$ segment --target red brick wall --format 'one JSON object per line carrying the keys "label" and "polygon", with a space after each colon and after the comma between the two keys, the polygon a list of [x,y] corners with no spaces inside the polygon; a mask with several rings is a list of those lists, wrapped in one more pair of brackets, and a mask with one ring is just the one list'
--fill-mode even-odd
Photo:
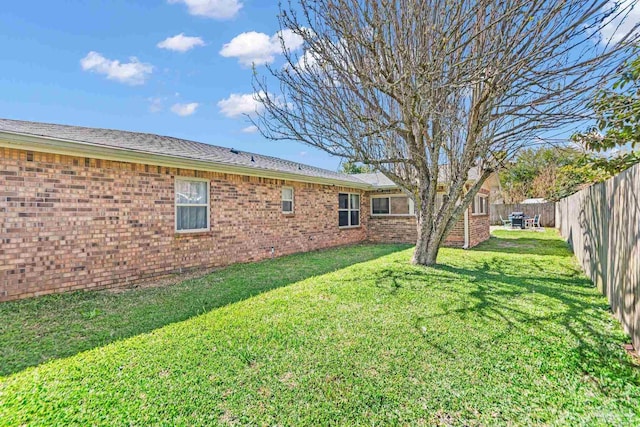
{"label": "red brick wall", "polygon": [[[322,185],[83,158],[0,148],[0,301],[80,289],[98,289],[125,285],[191,268],[208,268],[268,258],[274,246],[275,256],[364,241],[414,243],[416,235],[415,217],[370,217],[369,195],[358,190]],[[175,233],[174,178],[193,176],[210,180],[211,231],[196,233]],[[361,193],[361,228],[338,229],[337,206],[339,192]],[[471,246],[489,238],[489,216],[470,216]],[[294,187],[295,214],[290,215],[280,213],[281,189],[283,185]],[[460,220],[446,241],[446,245],[462,247],[464,243],[464,227]]]}
{"label": "red brick wall", "polygon": [[[65,156],[0,148],[0,301],[78,289],[95,289],[119,286],[193,267],[207,268],[268,258],[274,246],[276,256],[366,240],[368,197],[361,197],[361,228],[339,229],[337,216],[338,192],[349,190],[336,187],[243,176]],[[176,176],[194,176],[210,179],[211,230],[207,232],[178,234],[174,230],[174,180]],[[294,186],[295,212],[292,216],[280,213],[282,185]]]}
{"label": "red brick wall", "polygon": [[[417,238],[417,229],[415,217],[397,216],[371,216],[368,218],[367,235],[367,240],[374,242],[415,243]],[[445,241],[445,246],[452,247],[464,247],[464,224],[462,218],[456,224],[451,232],[447,237]]]}
{"label": "red brick wall", "polygon": [[381,216],[369,216],[368,220],[367,235],[367,239],[372,242],[383,242],[406,243],[415,244],[417,237],[417,230],[415,217],[399,216],[391,216],[387,217]]}

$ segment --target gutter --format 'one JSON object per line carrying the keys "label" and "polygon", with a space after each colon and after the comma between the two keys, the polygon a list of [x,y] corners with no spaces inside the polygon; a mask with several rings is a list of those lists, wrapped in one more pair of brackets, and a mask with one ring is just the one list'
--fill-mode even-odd
{"label": "gutter", "polygon": [[363,182],[345,181],[337,179],[317,177],[256,167],[250,167],[219,162],[200,160],[164,154],[151,153],[146,151],[105,146],[98,144],[19,133],[15,132],[0,131],[0,147],[32,151],[37,151],[63,155],[89,157],[98,159],[157,165],[162,166],[233,174],[329,185],[366,190],[374,189],[373,185]]}

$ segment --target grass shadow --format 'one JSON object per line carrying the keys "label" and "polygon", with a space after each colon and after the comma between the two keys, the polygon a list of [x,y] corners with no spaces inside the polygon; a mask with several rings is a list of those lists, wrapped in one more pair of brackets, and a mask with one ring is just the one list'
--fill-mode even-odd
{"label": "grass shadow", "polygon": [[[509,274],[483,266],[479,268],[464,268],[440,264],[434,269],[459,277],[473,277],[474,288],[468,294],[472,303],[465,307],[449,311],[442,315],[474,315],[492,322],[500,322],[508,325],[508,334],[522,334],[537,342],[542,351],[554,337],[569,336],[577,343],[574,350],[567,353],[571,365],[607,395],[622,384],[631,383],[640,387],[640,365],[635,364],[624,351],[611,351],[616,347],[620,347],[625,334],[618,328],[610,329],[598,321],[596,313],[610,313],[610,306],[597,292],[593,283],[582,274],[562,277],[550,275],[539,269],[540,274],[531,272],[537,268],[534,264],[524,274]],[[516,302],[532,295],[546,303],[539,309],[523,308]],[[502,339],[501,334],[496,334],[491,341]],[[531,334],[532,330],[544,331],[539,334]]]}
{"label": "grass shadow", "polygon": [[0,376],[6,376],[53,359],[66,357],[120,340],[148,332],[172,323],[182,321],[220,307],[240,301],[271,290],[289,285],[308,278],[344,268],[353,264],[368,261],[410,247],[406,245],[357,245],[292,255],[260,262],[235,265],[173,285],[132,289],[117,292],[109,291],[75,292],[4,303],[0,303]]}
{"label": "grass shadow", "polygon": [[[416,310],[415,328],[420,331],[424,330],[424,338],[432,348],[444,357],[454,360],[458,357],[455,350],[460,341],[450,339],[439,333],[430,333],[431,325],[464,325],[469,328],[487,329],[482,333],[473,332],[461,333],[471,339],[466,344],[477,352],[514,351],[513,360],[519,360],[518,349],[550,356],[543,363],[560,366],[562,372],[582,378],[586,382],[594,384],[604,396],[614,396],[625,386],[640,387],[640,366],[626,354],[622,347],[629,339],[619,327],[611,327],[610,306],[573,260],[569,247],[553,230],[533,235],[509,231],[495,233],[490,240],[467,252],[463,259],[452,253],[444,253],[435,267],[412,266],[401,269],[386,268],[374,273],[374,284],[389,297],[402,297],[401,293],[431,292],[435,304]],[[630,410],[637,410],[636,401],[619,401]],[[437,301],[447,301],[440,305]]]}
{"label": "grass shadow", "polygon": [[570,257],[574,255],[570,251],[567,243],[561,239],[555,238],[555,230],[534,233],[530,231],[508,230],[496,230],[492,232],[490,239],[478,245],[470,250],[481,252],[498,252],[512,254],[522,254],[548,256]]}

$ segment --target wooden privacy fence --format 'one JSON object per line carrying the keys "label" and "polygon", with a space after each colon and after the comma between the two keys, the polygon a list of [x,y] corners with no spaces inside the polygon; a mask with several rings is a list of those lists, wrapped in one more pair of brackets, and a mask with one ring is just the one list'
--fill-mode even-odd
{"label": "wooden privacy fence", "polygon": [[561,234],[569,243],[587,275],[608,298],[613,312],[622,324],[624,329],[631,337],[637,352],[640,348],[640,165],[637,165],[603,183],[596,184],[558,202],[556,220]]}
{"label": "wooden privacy fence", "polygon": [[554,202],[549,202],[545,203],[525,204],[492,204],[490,211],[490,220],[492,225],[503,225],[500,219],[500,215],[506,220],[511,212],[523,212],[528,216],[533,217],[539,213],[541,216],[541,225],[544,227],[555,227],[555,218],[556,210]]}

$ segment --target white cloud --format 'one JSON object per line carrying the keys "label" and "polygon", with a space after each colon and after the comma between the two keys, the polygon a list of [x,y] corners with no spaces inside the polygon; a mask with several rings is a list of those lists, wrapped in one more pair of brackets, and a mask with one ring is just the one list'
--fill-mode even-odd
{"label": "white cloud", "polygon": [[241,34],[235,37],[228,43],[223,46],[219,53],[224,57],[236,57],[242,65],[249,66],[253,64],[260,65],[273,62],[275,58],[270,37],[266,34],[251,31]]}
{"label": "white cloud", "polygon": [[184,33],[181,33],[173,37],[169,37],[162,41],[157,44],[157,47],[164,49],[180,52],[186,52],[198,46],[204,46],[205,44],[201,37],[197,37],[185,36]]}
{"label": "white cloud", "polygon": [[182,3],[188,7],[188,12],[192,15],[200,16],[217,19],[229,19],[234,17],[243,6],[242,2],[238,0],[168,0],[169,4]]}
{"label": "white cloud", "polygon": [[264,104],[258,100],[264,95],[263,91],[258,93],[244,94],[232,94],[227,98],[219,101],[217,104],[220,109],[221,113],[227,117],[233,118],[245,115],[254,115],[260,112],[264,109]]}
{"label": "white cloud", "polygon": [[303,44],[303,38],[289,29],[285,29],[276,33],[272,36],[254,31],[242,33],[235,37],[228,43],[225,44],[220,51],[220,55],[224,57],[233,57],[238,58],[239,63],[245,66],[269,64],[274,61],[276,55],[282,54],[282,43],[283,41],[287,50],[294,51],[300,49]]}
{"label": "white cloud", "polygon": [[322,60],[318,51],[320,48],[325,55],[331,52],[332,55],[335,55],[334,60],[337,62],[341,62],[345,67],[349,67],[348,63],[346,63],[347,50],[346,43],[342,38],[336,41],[325,40],[323,43],[325,46],[313,47],[306,50],[299,57],[294,67],[301,72],[317,72],[322,71],[328,74],[331,74],[331,67]]}
{"label": "white cloud", "polygon": [[285,29],[277,32],[272,38],[273,43],[277,46],[280,51],[282,48],[282,44],[280,39],[281,37],[283,42],[286,49],[293,51],[297,50],[302,47],[304,42],[304,38],[296,33],[290,29]]}
{"label": "white cloud", "polygon": [[117,60],[109,60],[97,52],[91,51],[85,57],[81,59],[80,63],[83,70],[94,72],[100,74],[106,75],[108,79],[132,85],[139,85],[144,83],[153,70],[153,65],[141,62],[135,57],[130,57],[128,63],[122,63]]}
{"label": "white cloud", "polygon": [[242,129],[241,132],[246,133],[254,133],[258,132],[258,130],[257,126],[253,125],[251,125]]}
{"label": "white cloud", "polygon": [[199,107],[199,103],[194,102],[192,103],[187,103],[185,104],[177,103],[171,106],[171,111],[176,114],[183,117],[191,115],[195,113],[197,108]]}
{"label": "white cloud", "polygon": [[606,24],[600,31],[602,38],[602,43],[607,44],[607,43],[614,44],[621,41],[640,21],[640,7],[637,0],[624,0],[620,2],[609,1],[605,7],[608,9],[615,7],[616,3],[619,3],[619,9],[610,17],[611,21]]}
{"label": "white cloud", "polygon": [[309,153],[305,151],[301,151],[300,153],[299,151],[299,155],[300,157],[304,157]]}

